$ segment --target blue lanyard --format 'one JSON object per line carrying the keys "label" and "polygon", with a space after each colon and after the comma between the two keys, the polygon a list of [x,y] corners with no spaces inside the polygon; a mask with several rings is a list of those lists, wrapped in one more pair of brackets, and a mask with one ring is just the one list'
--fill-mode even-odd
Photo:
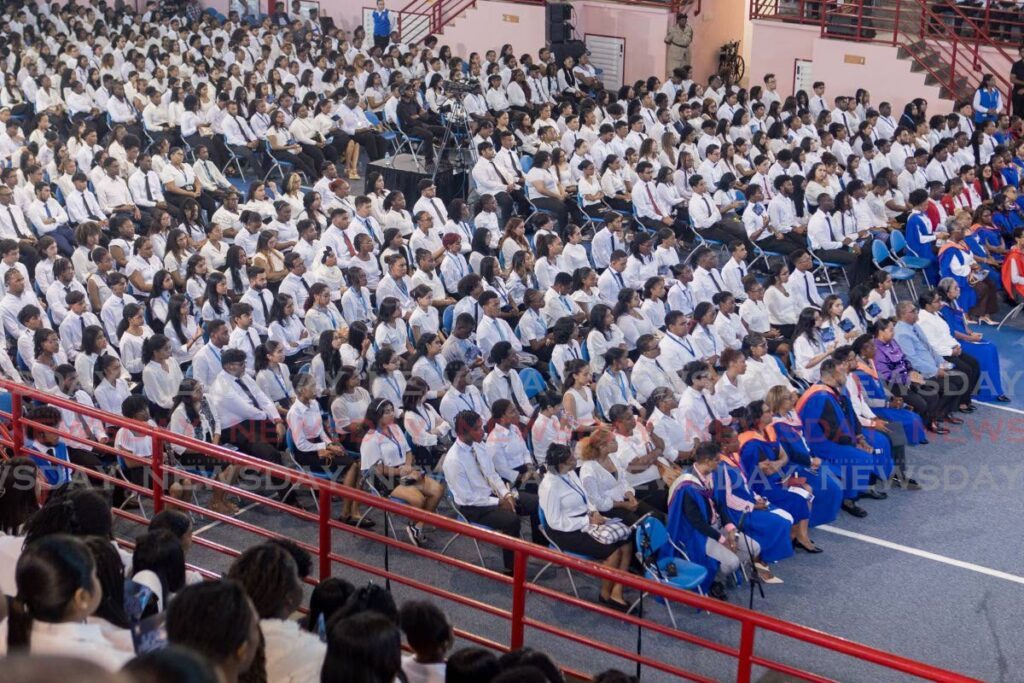
{"label": "blue lanyard", "polygon": [[[467,391],[459,396],[459,400],[463,402],[467,407],[471,411],[476,411],[475,400],[469,392],[467,386]],[[469,397],[467,400],[467,396]]]}
{"label": "blue lanyard", "polygon": [[609,373],[617,380],[620,390],[622,396],[625,403],[628,404],[631,397],[629,392],[627,392],[626,385],[624,377],[624,373],[616,373],[609,371]]}
{"label": "blue lanyard", "polygon": [[674,335],[670,333],[667,333],[667,336],[676,343],[688,350],[691,355],[696,355],[694,351],[691,343],[687,340],[679,338]]}
{"label": "blue lanyard", "polygon": [[436,358],[427,358],[428,362],[432,365],[436,374],[441,380],[443,385],[445,379],[439,364]]}
{"label": "blue lanyard", "polygon": [[385,381],[389,384],[399,398],[400,401],[402,392],[399,389],[397,381],[390,374],[382,376]]}
{"label": "blue lanyard", "polygon": [[416,414],[421,416],[425,421],[427,425],[427,431],[429,432],[433,427],[432,418],[430,417],[429,410],[424,409],[424,413],[420,413],[419,410],[415,410]]}
{"label": "blue lanyard", "polygon": [[575,492],[579,494],[585,505],[587,502],[587,498],[584,490],[576,485],[569,479],[563,475],[557,475],[559,479]]}
{"label": "blue lanyard", "polygon": [[284,398],[288,398],[289,396],[288,392],[280,376],[277,371],[271,368],[271,373],[278,385],[284,395]]}
{"label": "blue lanyard", "polygon": [[401,446],[398,440],[392,436],[389,429],[385,432],[381,432],[382,435],[394,444],[398,452],[398,455],[401,456],[402,452]]}

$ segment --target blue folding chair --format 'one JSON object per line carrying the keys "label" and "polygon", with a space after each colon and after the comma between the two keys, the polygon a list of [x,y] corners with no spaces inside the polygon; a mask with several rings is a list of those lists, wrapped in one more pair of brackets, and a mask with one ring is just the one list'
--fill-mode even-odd
{"label": "blue folding chair", "polygon": [[[454,513],[456,520],[474,527],[486,530],[493,531],[492,528],[482,524],[470,522],[461,511],[455,502],[454,497],[450,490],[446,488],[446,498]],[[441,555],[445,555],[450,546],[463,535],[458,533],[454,533],[445,544],[441,550]],[[474,538],[470,538],[475,548],[481,567],[486,568],[486,564],[483,557],[478,541]]]}
{"label": "blue folding chair", "polygon": [[880,240],[874,240],[872,243],[872,262],[879,269],[889,273],[893,280],[907,283],[908,288],[913,300],[917,300],[916,288],[914,286],[913,281],[916,276],[916,271],[910,268],[899,265],[891,264],[886,265],[887,260],[895,263],[897,260],[889,251],[885,243]]}
{"label": "blue folding chair", "polygon": [[279,173],[283,184],[286,173],[295,170],[295,165],[291,162],[276,158],[273,154],[272,146],[268,140],[264,140],[264,152],[268,158],[270,166],[264,178],[265,183],[276,170]]}
{"label": "blue folding chair", "polygon": [[446,335],[450,334],[453,327],[455,306],[453,305],[449,305],[442,311],[442,329]]}
{"label": "blue folding chair", "polygon": [[[595,559],[581,554],[564,551],[552,540],[548,533],[548,529],[544,512],[542,507],[538,506],[538,511],[541,531],[550,548],[558,552],[574,558],[591,561],[596,561]],[[572,572],[568,567],[564,567],[574,596],[579,600],[579,595],[575,581]],[[553,564],[549,562],[544,565],[536,574],[533,579],[534,584],[538,582],[541,576]]]}
{"label": "blue folding chair", "polygon": [[[687,590],[693,590],[703,595],[701,586],[707,575],[707,568],[690,561],[683,550],[672,541],[664,525],[656,518],[648,517],[637,526],[635,538],[636,555],[644,571],[645,577],[658,583]],[[656,601],[666,606],[673,628],[677,627],[671,604],[663,598],[655,597]],[[671,553],[662,553],[667,546],[672,549]],[[639,599],[631,606],[630,611],[639,604]]]}
{"label": "blue folding chair", "polygon": [[907,242],[904,233],[898,230],[890,233],[889,248],[890,253],[900,265],[916,270],[923,270],[931,265],[931,261],[924,257],[918,256],[916,252],[911,248]]}
{"label": "blue folding chair", "polygon": [[[286,448],[283,454],[285,460],[284,464],[288,467],[302,473],[323,481],[334,481],[334,477],[331,473],[324,471],[317,471],[302,465],[298,462],[295,455],[296,449],[293,436],[289,428],[286,432]],[[300,488],[301,484],[297,482],[293,482],[285,494],[286,498]],[[315,508],[319,513],[319,497],[316,493],[312,491]]]}
{"label": "blue folding chair", "polygon": [[367,110],[364,113],[367,119],[372,126],[382,128],[378,133],[392,149],[397,154],[400,146],[398,140],[398,134],[394,131],[384,126],[375,112]]}
{"label": "blue folding chair", "polygon": [[535,396],[547,390],[548,386],[542,374],[534,368],[524,368],[519,370],[519,375],[525,391],[527,398],[532,400]]}

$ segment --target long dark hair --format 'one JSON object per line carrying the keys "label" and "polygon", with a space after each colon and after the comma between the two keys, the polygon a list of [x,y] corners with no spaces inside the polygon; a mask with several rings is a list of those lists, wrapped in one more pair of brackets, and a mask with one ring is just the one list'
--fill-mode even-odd
{"label": "long dark hair", "polygon": [[102,589],[102,600],[94,615],[119,628],[127,629],[131,627],[131,621],[125,609],[125,567],[118,551],[108,540],[97,537],[89,537],[83,540],[96,562],[96,573]]}
{"label": "long dark hair", "polygon": [[326,378],[332,377],[339,371],[342,366],[342,362],[339,349],[333,349],[333,340],[335,332],[332,330],[323,331],[318,339],[317,352],[323,363]]}
{"label": "long dark hair", "polygon": [[39,508],[36,492],[36,485],[38,470],[36,463],[28,457],[17,457],[0,461],[0,533],[8,535],[18,535],[22,526]]}
{"label": "long dark hair", "polygon": [[69,605],[80,589],[93,594],[96,588],[92,580],[96,565],[92,555],[82,540],[66,535],[58,534],[43,538],[33,544],[27,544],[17,562],[15,573],[17,592],[11,604],[8,619],[8,651],[19,649],[30,651],[33,622],[37,620],[47,623],[60,623],[65,620]]}

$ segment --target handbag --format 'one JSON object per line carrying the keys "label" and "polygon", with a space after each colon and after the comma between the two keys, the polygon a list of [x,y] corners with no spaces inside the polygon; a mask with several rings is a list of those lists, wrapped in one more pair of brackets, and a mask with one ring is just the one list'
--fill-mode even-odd
{"label": "handbag", "polygon": [[607,545],[615,544],[625,541],[630,537],[631,529],[620,520],[614,519],[608,519],[602,524],[587,524],[582,530],[598,542]]}

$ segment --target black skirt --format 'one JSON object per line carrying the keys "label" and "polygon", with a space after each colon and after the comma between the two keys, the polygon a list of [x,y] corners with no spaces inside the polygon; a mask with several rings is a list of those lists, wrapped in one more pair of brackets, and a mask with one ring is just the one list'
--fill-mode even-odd
{"label": "black skirt", "polygon": [[330,474],[335,479],[342,475],[345,471],[355,463],[355,459],[347,453],[334,457],[331,464],[324,464],[327,462],[319,456],[319,451],[303,451],[296,449],[294,452],[296,461],[301,465],[313,472]]}
{"label": "black skirt", "polygon": [[584,531],[562,532],[546,526],[546,531],[551,540],[556,544],[561,551],[580,555],[597,560],[605,560],[619,548],[628,544],[628,540],[615,544],[604,544],[598,541]]}

